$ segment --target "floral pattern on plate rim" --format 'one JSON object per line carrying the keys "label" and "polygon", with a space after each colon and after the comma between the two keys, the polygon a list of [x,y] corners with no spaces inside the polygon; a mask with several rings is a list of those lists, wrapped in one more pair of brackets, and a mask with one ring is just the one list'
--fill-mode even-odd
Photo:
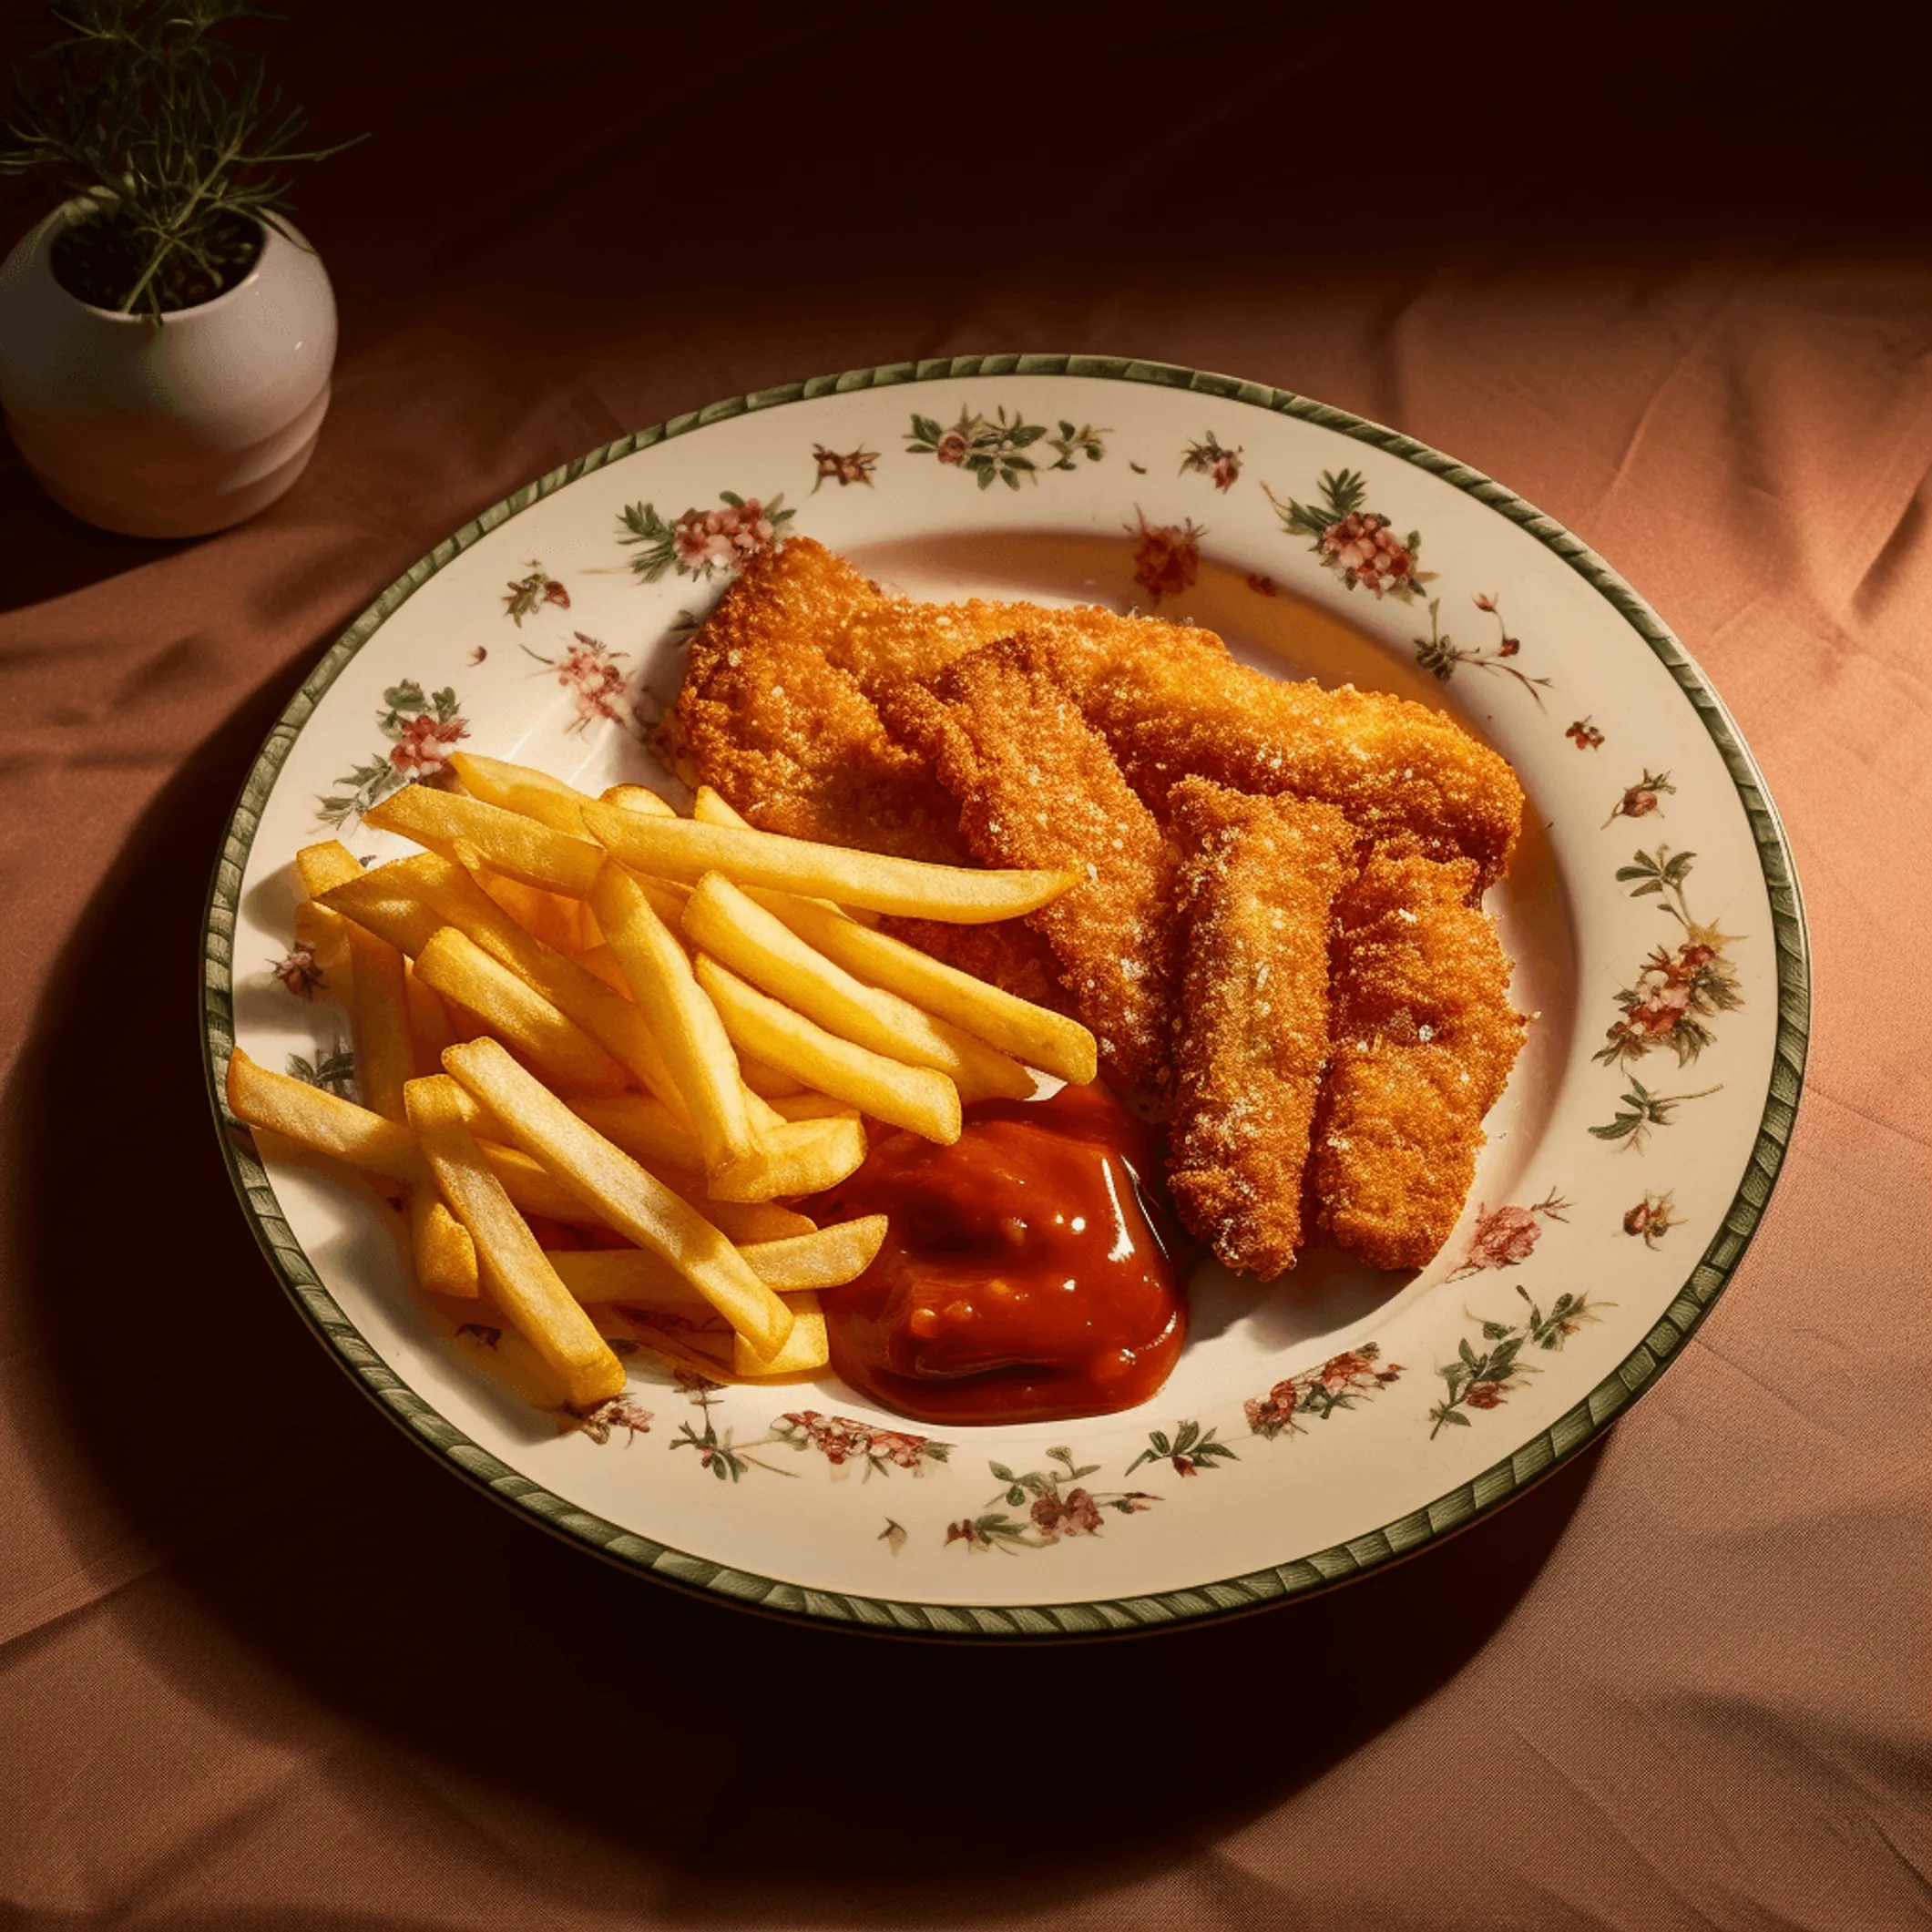
{"label": "floral pattern on plate rim", "polygon": [[338,792],[318,799],[317,822],[340,829],[359,819],[386,797],[412,781],[435,782],[448,771],[451,751],[470,734],[453,685],[426,695],[420,682],[409,678],[384,690],[376,727],[390,747],[335,781]]}
{"label": "floral pattern on plate rim", "polygon": [[[1007,1552],[1050,1547],[1068,1538],[1100,1535],[1108,1511],[1128,1516],[1149,1510],[1161,1497],[1142,1491],[1092,1491],[1082,1481],[1100,1469],[1099,1464],[1078,1465],[1070,1448],[1057,1446],[1045,1451],[1052,1468],[1018,1473],[1000,1462],[988,1462],[991,1474],[1006,1486],[978,1515],[948,1524],[945,1537],[946,1546],[963,1540],[973,1554],[995,1549]],[[1015,1519],[1007,1510],[1025,1508],[1026,1517]]]}
{"label": "floral pattern on plate rim", "polygon": [[1252,1434],[1273,1440],[1283,1434],[1304,1434],[1300,1416],[1310,1416],[1325,1422],[1338,1411],[1347,1411],[1396,1382],[1405,1371],[1402,1364],[1382,1364],[1381,1345],[1371,1339],[1335,1354],[1318,1366],[1277,1382],[1263,1396],[1248,1399],[1242,1407]]}
{"label": "floral pattern on plate rim", "polygon": [[[1026,422],[1023,411],[1009,414],[1002,404],[992,418],[966,407],[952,428],[944,428],[937,419],[915,413],[905,438],[907,454],[935,455],[940,465],[957,467],[976,476],[980,489],[990,488],[997,480],[1017,491],[1023,482],[1038,483],[1040,474],[1075,470],[1077,455],[1094,464],[1103,460],[1109,430],[1060,419],[1058,434],[1049,436],[1047,424]],[[1044,465],[1026,453],[1043,440],[1058,459]]]}
{"label": "floral pattern on plate rim", "polygon": [[625,674],[618,667],[630,654],[617,650],[578,630],[573,633],[575,642],[558,657],[547,657],[524,643],[524,652],[555,675],[555,682],[572,694],[574,716],[565,728],[567,734],[583,735],[593,722],[605,721],[639,736],[649,726],[640,723],[635,706],[624,690]]}
{"label": "floral pattern on plate rim", "polygon": [[1338,577],[1347,590],[1365,588],[1377,599],[1386,596],[1409,603],[1436,574],[1420,570],[1417,561],[1423,540],[1418,530],[1398,538],[1387,516],[1366,509],[1367,482],[1362,471],[1346,469],[1321,474],[1315,504],[1305,505],[1292,497],[1282,503],[1264,482],[1262,486],[1284,532],[1312,537],[1311,550],[1322,566]]}
{"label": "floral pattern on plate rim", "polygon": [[1416,663],[1441,682],[1448,682],[1459,666],[1500,673],[1514,680],[1528,690],[1540,710],[1543,707],[1542,690],[1551,687],[1550,678],[1531,676],[1508,661],[1521,651],[1520,639],[1509,635],[1500,612],[1498,594],[1477,593],[1471,599],[1478,609],[1497,616],[1499,641],[1491,648],[1457,646],[1439,627],[1440,598],[1432,598],[1426,607],[1431,629],[1428,639],[1414,639]]}
{"label": "floral pattern on plate rim", "polygon": [[628,567],[641,582],[653,583],[673,569],[678,576],[708,580],[720,572],[731,572],[777,541],[777,533],[795,516],[795,510],[784,506],[782,492],[765,501],[721,491],[719,508],[690,507],[668,523],[649,501],[629,504],[620,511],[618,544],[635,547]]}
{"label": "floral pattern on plate rim", "polygon": [[1587,1293],[1560,1293],[1547,1314],[1520,1284],[1516,1291],[1529,1312],[1525,1319],[1510,1323],[1468,1314],[1489,1346],[1478,1354],[1466,1337],[1459,1342],[1457,1359],[1438,1369],[1447,1394],[1429,1410],[1432,1440],[1447,1426],[1471,1426],[1466,1409],[1491,1410],[1498,1406],[1532,1375],[1539,1372],[1538,1365],[1519,1359],[1526,1344],[1545,1351],[1559,1351],[1582,1324],[1599,1321],[1600,1310],[1616,1304],[1591,1300]]}

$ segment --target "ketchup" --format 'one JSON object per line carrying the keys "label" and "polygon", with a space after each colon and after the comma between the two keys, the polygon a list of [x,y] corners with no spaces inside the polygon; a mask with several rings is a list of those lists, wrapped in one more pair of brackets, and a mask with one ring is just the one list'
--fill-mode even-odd
{"label": "ketchup", "polygon": [[879,1255],[857,1281],[822,1292],[833,1365],[854,1388],[896,1411],[919,1419],[958,1424],[1041,1421],[1111,1412],[1139,1405],[1162,1385],[1178,1356],[1186,1324],[1177,1262],[1178,1232],[1163,1206],[1144,1195],[1140,1177],[1155,1172],[1152,1133],[1104,1089],[1065,1088],[1042,1101],[980,1101],[967,1109],[960,1140],[946,1148],[900,1130],[876,1140],[864,1167],[817,1202],[825,1220],[886,1212],[890,1227]]}

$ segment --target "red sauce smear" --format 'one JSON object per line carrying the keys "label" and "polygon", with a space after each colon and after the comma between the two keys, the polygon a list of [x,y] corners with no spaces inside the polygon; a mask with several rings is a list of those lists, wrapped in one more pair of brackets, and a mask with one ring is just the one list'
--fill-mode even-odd
{"label": "red sauce smear", "polygon": [[968,1108],[960,1141],[944,1148],[901,1130],[879,1139],[857,1173],[819,1199],[816,1219],[887,1213],[890,1230],[875,1262],[854,1283],[821,1292],[833,1368],[858,1391],[910,1417],[959,1425],[1049,1420],[1112,1412],[1142,1403],[1164,1383],[1181,1349],[1186,1321],[1178,1262],[1180,1233],[1164,1205],[1141,1186],[1157,1170],[1153,1133],[1104,1089],[1066,1088],[1043,1101],[987,1100]]}

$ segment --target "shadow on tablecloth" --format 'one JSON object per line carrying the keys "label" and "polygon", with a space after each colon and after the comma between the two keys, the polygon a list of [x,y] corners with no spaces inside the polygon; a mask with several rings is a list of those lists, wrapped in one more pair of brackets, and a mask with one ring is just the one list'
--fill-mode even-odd
{"label": "shadow on tablecloth", "polygon": [[490,1831],[536,1812],[517,1856],[555,1863],[554,1883],[569,1889],[587,1833],[606,1862],[648,1872],[658,1908],[680,1922],[819,1922],[833,1899],[850,1924],[956,1924],[1107,1889],[1178,1861],[1263,1812],[1425,1701],[1502,1630],[1590,1484],[1595,1457],[1583,1456],[1495,1520],[1338,1593],[1219,1627],[1083,1648],[969,1650],[904,1644],[780,1624],[632,1579],[534,1532],[432,1466],[338,1375],[278,1293],[232,1198],[203,1097],[195,1004],[198,924],[210,857],[241,773],[294,680],[290,671],[252,694],[157,799],[76,932],[15,1081],[17,1196],[44,1350],[21,1410],[37,1475],[76,1520],[108,1521],[176,1602],[132,1631],[158,1670],[223,1720],[241,1774],[288,1744],[235,1661],[239,1650],[380,1755],[432,1768],[395,1799],[434,1808],[424,1784],[485,1787]]}

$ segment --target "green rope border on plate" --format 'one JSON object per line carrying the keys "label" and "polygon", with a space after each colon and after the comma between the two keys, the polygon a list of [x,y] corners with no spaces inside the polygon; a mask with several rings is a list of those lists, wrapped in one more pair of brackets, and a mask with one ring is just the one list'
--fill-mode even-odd
{"label": "green rope border on plate", "polygon": [[[1802,899],[1788,841],[1757,767],[1727,710],[1673,635],[1630,586],[1570,532],[1485,475],[1391,429],[1281,389],[1156,362],[1079,354],[1004,353],[896,363],[808,379],[717,403],[625,436],[557,468],[474,518],[394,582],[325,653],[268,736],[231,814],[211,882],[203,933],[203,1050],[210,1096],[232,1181],[262,1250],[293,1301],[343,1367],[398,1425],[488,1493],[556,1533],[621,1565],[678,1586],[798,1619],[911,1636],[1030,1641],[1120,1634],[1222,1617],[1334,1586],[1471,1524],[1576,1454],[1651,1384],[1722,1293],[1754,1234],[1788,1145],[1803,1080],[1808,1033],[1809,966]],[[873,388],[977,376],[1089,376],[1181,389],[1297,418],[1380,449],[1462,489],[1540,540],[1608,600],[1658,655],[1704,723],[1744,804],[1771,901],[1778,984],[1778,1023],[1771,1081],[1750,1161],[1719,1230],[1671,1303],[1644,1340],[1579,1403],[1511,1456],[1426,1507],[1342,1545],[1217,1583],[1127,1599],[1027,1607],[949,1606],[821,1591],[754,1575],[679,1551],[574,1507],[475,1444],[398,1378],[332,1301],[281,1215],[264,1170],[220,1097],[232,1038],[232,938],[243,873],[263,807],[298,734],[342,669],[394,611],[449,561],[517,513],[603,465],[709,424],[784,404]]]}

